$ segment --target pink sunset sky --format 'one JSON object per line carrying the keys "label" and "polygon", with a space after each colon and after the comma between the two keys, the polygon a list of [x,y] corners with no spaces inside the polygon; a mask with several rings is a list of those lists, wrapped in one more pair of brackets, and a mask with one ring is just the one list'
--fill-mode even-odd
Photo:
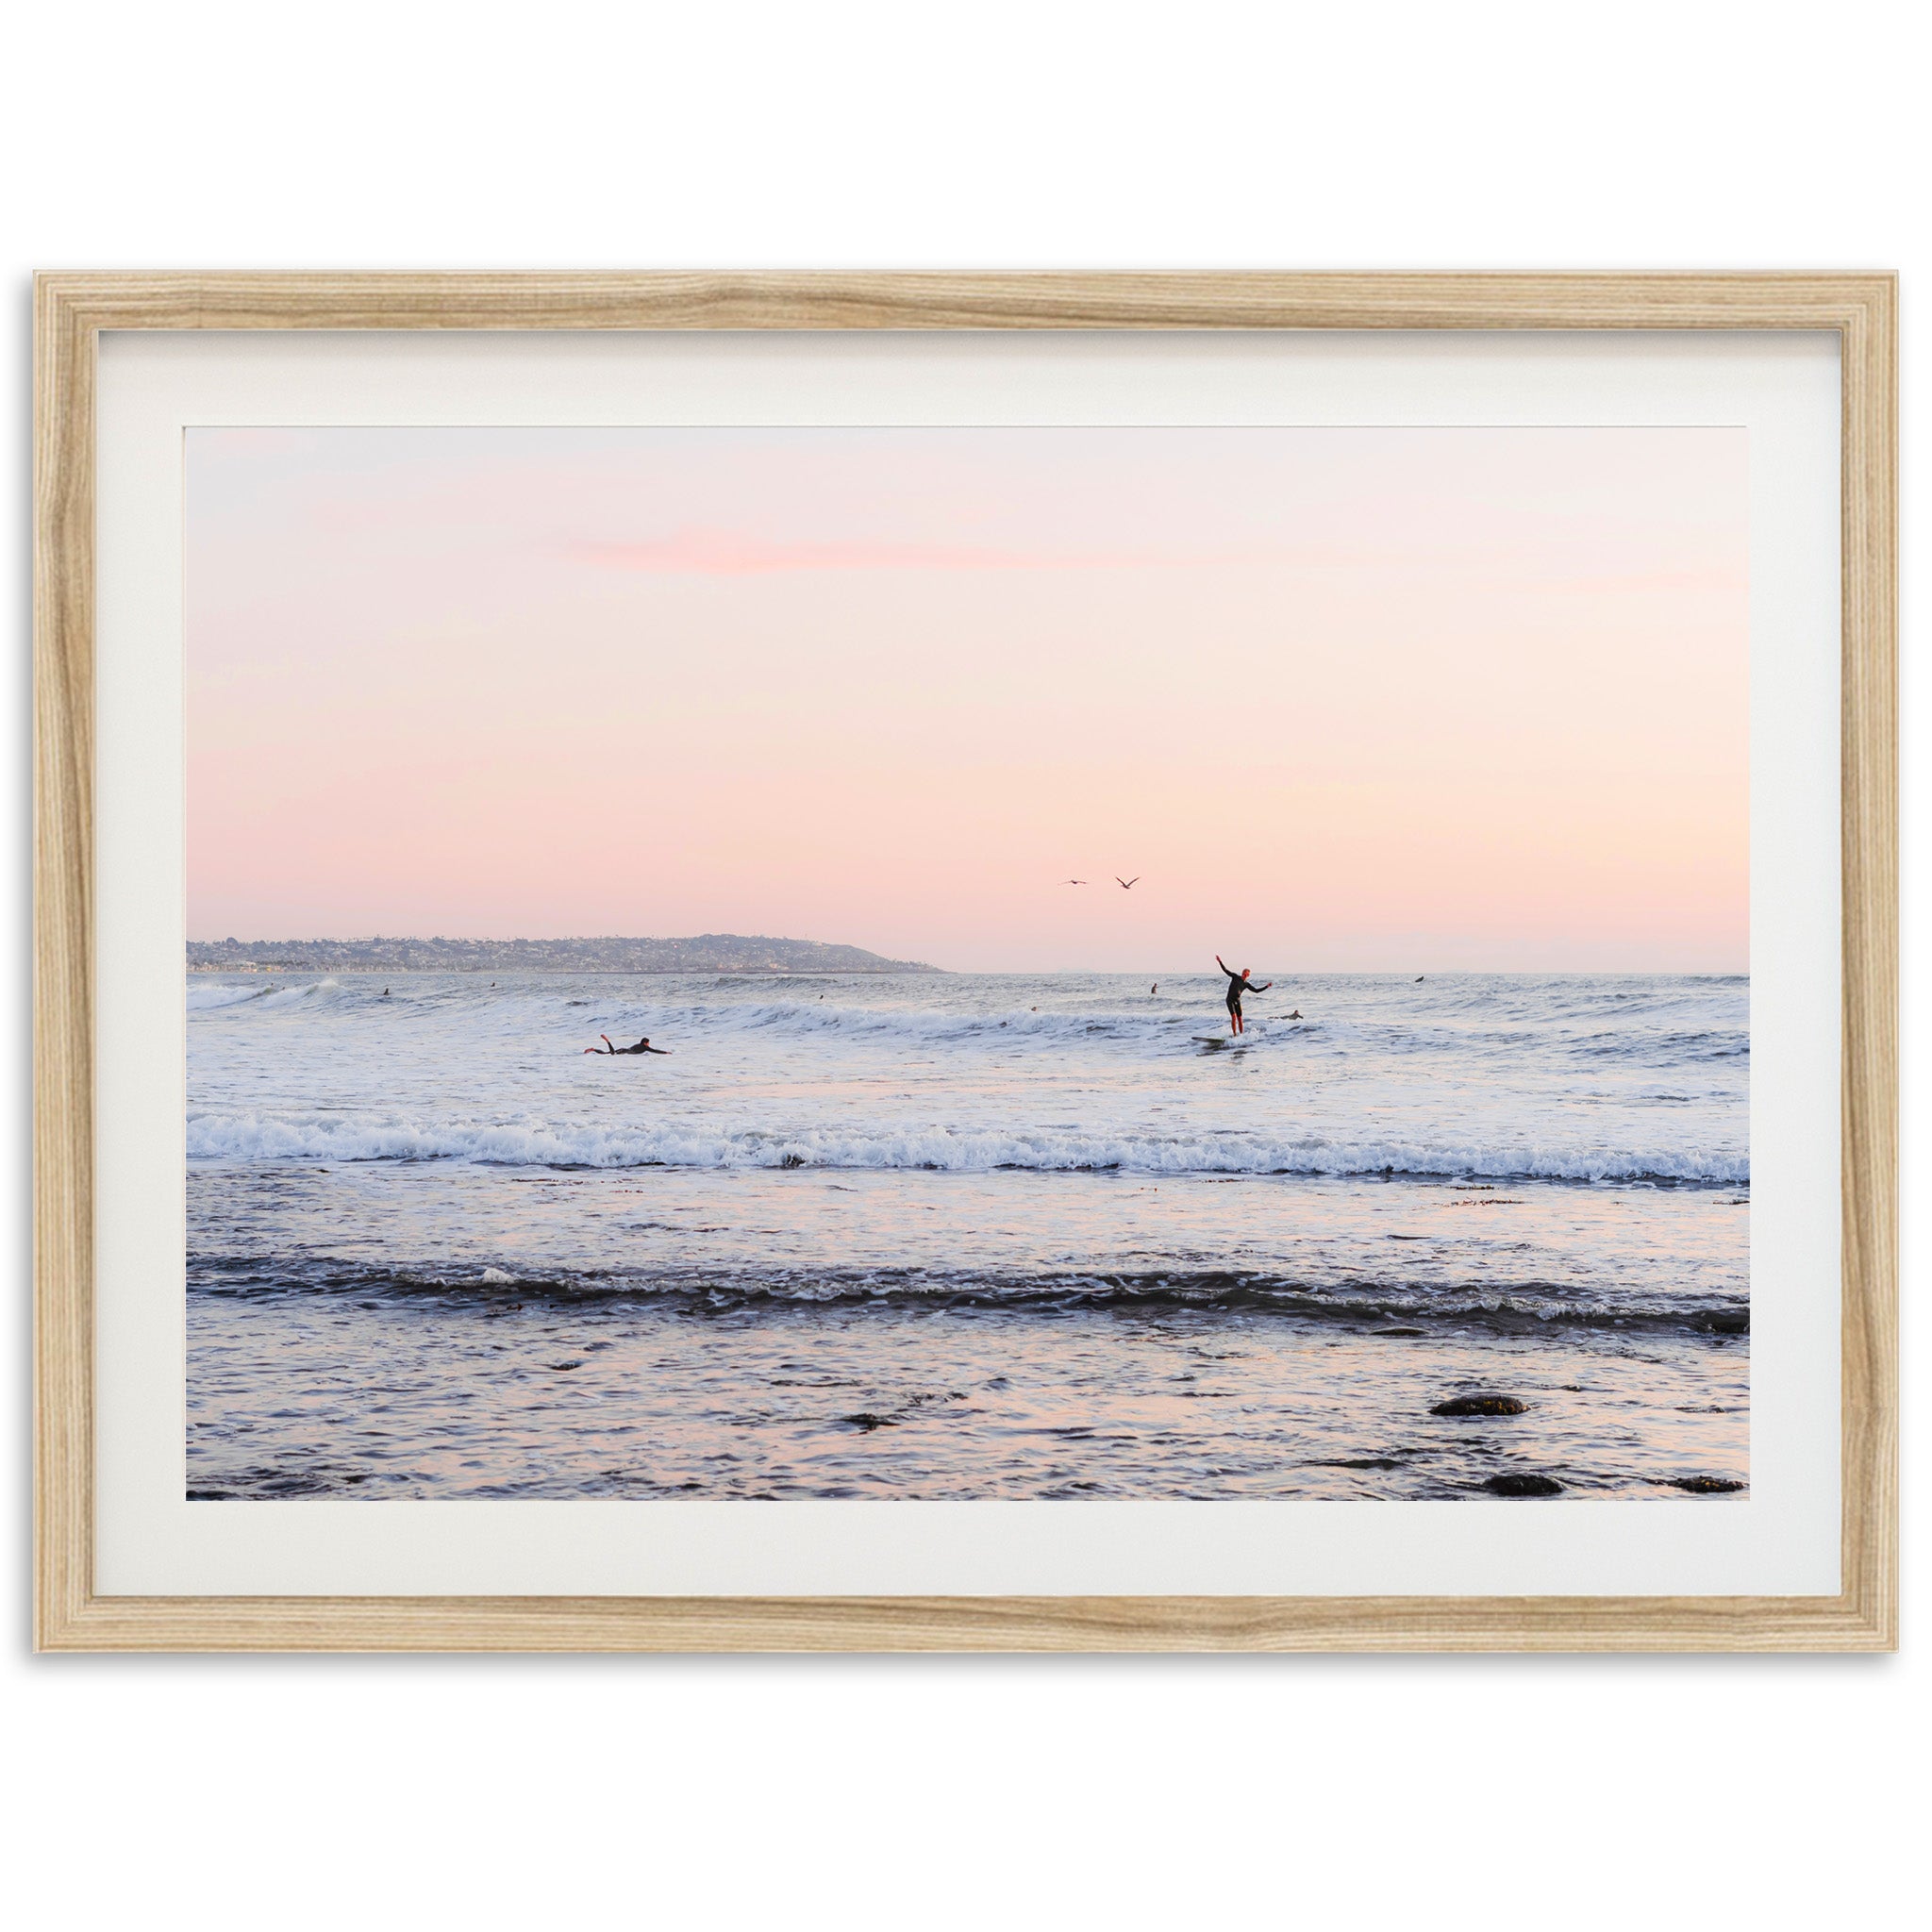
{"label": "pink sunset sky", "polygon": [[836,941],[961,970],[1211,971],[1214,953],[1265,970],[1744,971],[1747,966],[1746,437],[1732,429],[203,429],[187,436],[189,933],[192,938],[756,934]]}

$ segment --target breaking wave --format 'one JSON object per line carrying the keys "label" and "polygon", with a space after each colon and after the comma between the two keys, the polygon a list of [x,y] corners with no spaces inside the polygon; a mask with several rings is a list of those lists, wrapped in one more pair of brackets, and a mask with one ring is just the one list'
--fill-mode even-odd
{"label": "breaking wave", "polygon": [[186,1009],[190,1014],[243,1007],[265,1010],[282,1010],[300,1004],[312,1005],[342,990],[339,982],[328,978],[292,983],[266,976],[250,984],[191,978],[186,991]]}
{"label": "breaking wave", "polygon": [[1724,1335],[1749,1333],[1749,1297],[1732,1294],[1599,1297],[1586,1290],[1538,1280],[1439,1288],[1413,1282],[1311,1283],[1275,1273],[1220,1269],[1000,1271],[909,1268],[575,1270],[508,1265],[391,1268],[331,1257],[229,1256],[196,1257],[192,1284],[202,1292],[230,1295],[299,1292],[485,1302],[695,1302],[715,1309],[765,1305],[831,1306],[874,1304],[1041,1311],[1180,1307],[1254,1310],[1330,1320],[1474,1324],[1503,1328],[1646,1326]]}
{"label": "breaking wave", "polygon": [[613,1126],[518,1123],[342,1121],[302,1115],[198,1113],[188,1120],[189,1158],[208,1160],[455,1161],[558,1168],[797,1168],[980,1173],[1001,1170],[1336,1176],[1392,1174],[1512,1180],[1641,1181],[1738,1186],[1749,1182],[1748,1154],[1718,1150],[1433,1143],[1421,1140],[1225,1133],[1169,1137],[1077,1129],[847,1128],[714,1130],[693,1125]]}

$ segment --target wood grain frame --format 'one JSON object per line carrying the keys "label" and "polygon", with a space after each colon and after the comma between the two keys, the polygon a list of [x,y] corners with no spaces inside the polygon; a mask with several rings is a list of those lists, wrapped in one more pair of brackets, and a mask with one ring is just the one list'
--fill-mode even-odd
{"label": "wood grain frame", "polygon": [[[42,1650],[632,1651],[858,1650],[1869,1651],[1895,1648],[1897,1622],[1896,278],[1888,275],[507,275],[51,274],[36,281],[36,904],[35,1088],[37,1643]],[[93,1590],[93,662],[96,344],[101,330],[538,330],[1018,329],[1805,330],[1837,332],[1842,350],[1842,1558],[1840,1594],[1803,1597],[242,1598],[108,1597]]]}

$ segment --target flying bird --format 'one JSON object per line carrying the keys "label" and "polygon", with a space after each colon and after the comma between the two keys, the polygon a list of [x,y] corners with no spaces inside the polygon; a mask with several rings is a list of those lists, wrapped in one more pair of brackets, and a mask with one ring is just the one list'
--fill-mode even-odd
{"label": "flying bird", "polygon": [[1061,882],[1063,885],[1077,886],[1083,886],[1089,882],[1074,878],[1071,878]]}
{"label": "flying bird", "polygon": [[1119,875],[1115,875],[1117,883],[1121,885],[1124,890],[1131,890],[1132,886],[1139,882],[1141,875],[1137,875],[1135,880],[1126,880],[1119,878]]}

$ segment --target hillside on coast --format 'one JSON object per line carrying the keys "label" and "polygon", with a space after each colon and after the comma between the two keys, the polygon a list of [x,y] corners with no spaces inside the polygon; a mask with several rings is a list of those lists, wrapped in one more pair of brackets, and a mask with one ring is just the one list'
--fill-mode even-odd
{"label": "hillside on coast", "polygon": [[757,936],[708,934],[685,938],[598,938],[488,940],[428,938],[188,941],[186,949],[190,972],[332,972],[358,971],[695,973],[791,974],[934,973],[942,970],[924,963],[893,959],[850,945]]}

